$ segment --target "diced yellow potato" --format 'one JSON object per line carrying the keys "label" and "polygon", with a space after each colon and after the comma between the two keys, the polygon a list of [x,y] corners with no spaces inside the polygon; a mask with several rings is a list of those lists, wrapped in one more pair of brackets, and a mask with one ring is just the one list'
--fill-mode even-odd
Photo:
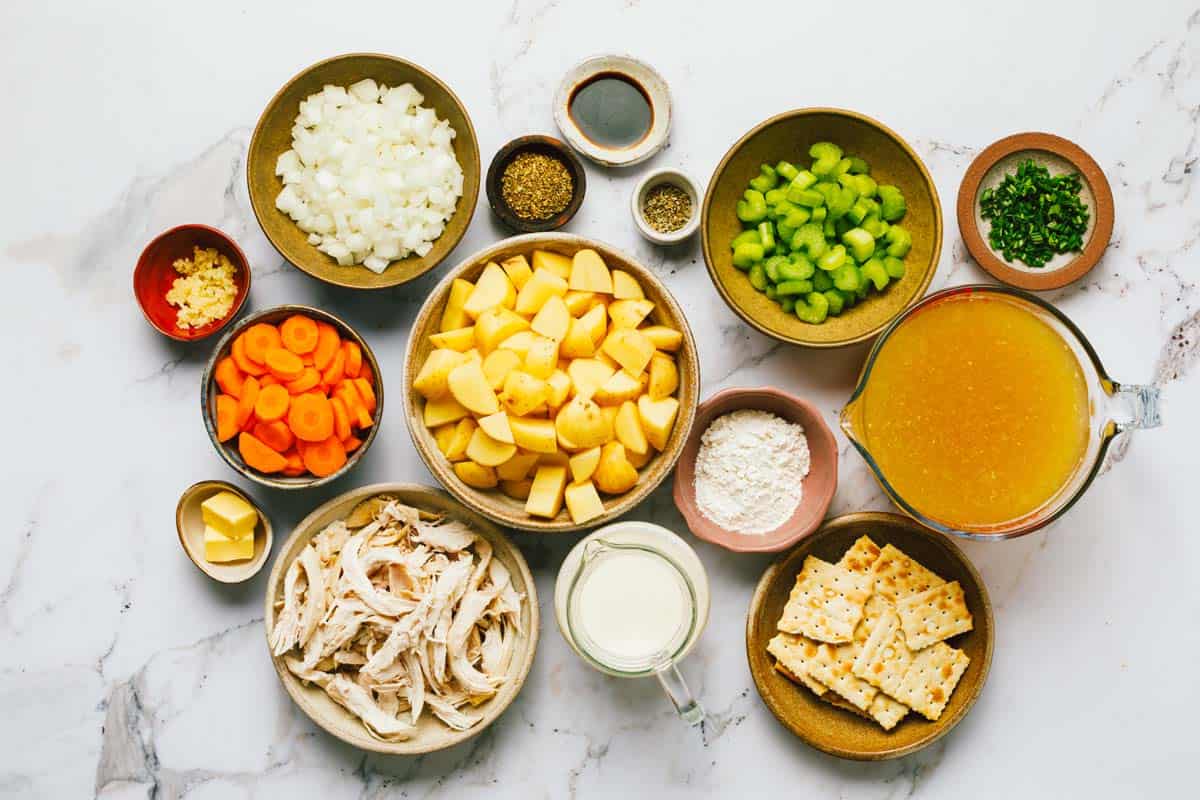
{"label": "diced yellow potato", "polygon": [[477,429],[477,425],[474,419],[470,417],[466,417],[458,422],[454,427],[454,435],[446,451],[446,456],[449,461],[454,462],[465,460],[467,456],[467,449],[473,435]]}
{"label": "diced yellow potato", "polygon": [[563,300],[572,316],[577,317],[581,316],[591,308],[596,297],[594,293],[590,292],[568,291]]}
{"label": "diced yellow potato", "polygon": [[513,499],[520,501],[525,501],[529,496],[532,486],[532,480],[526,479],[518,479],[512,480],[506,479],[502,479],[500,483],[500,489],[504,494]]}
{"label": "diced yellow potato", "polygon": [[532,254],[532,265],[535,273],[540,267],[566,280],[570,274],[572,263],[571,258],[561,254],[544,250],[534,250]]}
{"label": "diced yellow potato", "polygon": [[500,343],[499,349],[511,350],[517,353],[523,361],[527,354],[528,350],[536,335],[531,331],[521,331],[507,338]]}
{"label": "diced yellow potato", "polygon": [[619,328],[610,332],[602,346],[602,350],[616,361],[626,371],[632,376],[640,376],[648,364],[655,351],[653,344],[637,329]]}
{"label": "diced yellow potato", "polygon": [[463,353],[475,346],[475,331],[473,326],[464,327],[430,335],[430,340],[435,348],[448,349]]}
{"label": "diced yellow potato", "polygon": [[543,380],[547,378],[557,369],[558,359],[558,341],[535,334],[523,362],[523,369],[530,374]]}
{"label": "diced yellow potato", "polygon": [[615,422],[617,414],[619,410],[619,406],[601,406],[601,411],[608,423],[610,427],[615,429]]}
{"label": "diced yellow potato", "polygon": [[589,481],[573,484],[564,489],[564,500],[572,520],[576,524],[581,524],[603,515],[604,507],[593,483]]}
{"label": "diced yellow potato", "polygon": [[515,305],[516,295],[515,288],[502,268],[493,262],[489,262],[484,268],[473,290],[464,304],[464,310],[469,317],[476,319],[486,310],[499,306],[511,309]]}
{"label": "diced yellow potato", "polygon": [[547,465],[568,467],[570,454],[560,450],[550,453],[539,454],[538,466]]}
{"label": "diced yellow potato", "polygon": [[647,392],[653,400],[659,400],[674,394],[679,385],[679,375],[676,363],[670,356],[657,352],[652,356],[649,366],[649,376]]}
{"label": "diced yellow potato", "polygon": [[512,310],[498,306],[487,310],[480,314],[475,325],[475,338],[481,354],[485,355],[489,354],[499,347],[501,343],[513,335],[530,327],[530,322]]}
{"label": "diced yellow potato", "polygon": [[521,357],[515,352],[511,350],[497,349],[490,353],[482,362],[483,371],[493,389],[499,391],[504,385],[509,373],[521,365]]}
{"label": "diced yellow potato", "polygon": [[500,398],[510,417],[520,417],[528,415],[545,402],[549,394],[549,387],[545,381],[518,369],[513,369],[507,376]]}
{"label": "diced yellow potato", "polygon": [[508,421],[507,413],[500,411],[495,414],[482,417],[478,419],[478,425],[486,434],[497,441],[509,444],[515,444]]}
{"label": "diced yellow potato", "polygon": [[558,412],[555,419],[555,427],[560,443],[567,449],[586,449],[603,444],[611,439],[613,435],[612,425],[602,412],[599,406],[587,398],[577,395]]}
{"label": "diced yellow potato", "polygon": [[633,401],[627,401],[620,406],[614,425],[615,434],[618,441],[625,446],[627,453],[644,454],[649,450],[649,444],[645,433],[642,428],[637,407]]}
{"label": "diced yellow potato", "polygon": [[479,489],[491,489],[497,487],[498,481],[494,468],[478,464],[471,461],[462,461],[454,464],[454,470],[457,477],[469,486]]}
{"label": "diced yellow potato", "polygon": [[604,338],[607,328],[607,313],[606,306],[598,305],[588,310],[578,321],[581,327],[597,346]]}
{"label": "diced yellow potato", "polygon": [[612,294],[613,288],[611,273],[601,257],[595,250],[588,248],[577,251],[573,258],[568,285],[571,290],[593,292],[607,294]]}
{"label": "diced yellow potato", "polygon": [[562,506],[567,475],[567,469],[563,466],[538,466],[524,511],[532,515],[548,518],[556,517]]}
{"label": "diced yellow potato", "polygon": [[440,319],[439,330],[445,332],[465,327],[470,324],[470,320],[464,310],[465,302],[474,289],[474,284],[464,279],[454,279],[449,290],[447,302]]}
{"label": "diced yellow potato", "polygon": [[467,361],[474,361],[477,365],[483,366],[483,356],[480,355],[477,348],[472,347],[472,348],[463,354],[466,358]]}
{"label": "diced yellow potato", "polygon": [[565,338],[569,326],[572,321],[571,315],[563,299],[558,296],[551,296],[541,308],[534,317],[530,326],[534,332],[557,341],[561,341]]}
{"label": "diced yellow potato", "polygon": [[592,397],[595,402],[601,405],[619,405],[627,401],[635,400],[643,393],[645,385],[644,379],[633,378],[623,369],[616,372],[600,387],[596,390]]}
{"label": "diced yellow potato", "polygon": [[625,271],[619,270],[612,270],[613,290],[613,294],[616,300],[641,299],[645,297],[644,293],[640,285],[635,278]]}
{"label": "diced yellow potato", "polygon": [[551,296],[563,297],[567,292],[567,280],[544,268],[536,268],[533,274],[518,294],[515,309],[518,313],[527,314],[536,314]]}
{"label": "diced yellow potato", "polygon": [[483,371],[481,364],[473,360],[469,360],[452,369],[447,380],[451,395],[461,404],[475,414],[486,415],[499,412],[499,404],[496,395]]}
{"label": "diced yellow potato", "polygon": [[675,352],[680,348],[683,337],[682,332],[663,325],[652,325],[639,329],[642,334],[649,339],[658,350],[670,352]]}
{"label": "diced yellow potato", "polygon": [[645,299],[631,299],[629,300],[619,300],[609,304],[607,311],[614,328],[636,328],[641,324],[654,308],[653,302]]}
{"label": "diced yellow potato", "polygon": [[569,465],[573,481],[579,483],[590,479],[599,464],[602,448],[597,446],[572,455],[569,459]]}
{"label": "diced yellow potato", "polygon": [[613,371],[617,371],[622,367],[610,356],[599,349],[598,349],[593,358],[610,367]]}
{"label": "diced yellow potato", "polygon": [[567,373],[571,380],[575,395],[584,398],[591,398],[597,389],[606,383],[616,370],[602,362],[595,359],[576,358],[568,366]]}
{"label": "diced yellow potato", "polygon": [[595,354],[596,343],[578,319],[572,319],[569,324],[568,331],[560,348],[560,355],[569,358],[589,358]]}
{"label": "diced yellow potato", "polygon": [[501,480],[516,481],[525,479],[534,465],[539,462],[539,453],[529,453],[518,451],[508,461],[496,467],[497,475]]}
{"label": "diced yellow potato", "polygon": [[569,395],[571,387],[571,381],[567,373],[560,369],[556,369],[546,380],[549,392],[546,402],[549,409],[556,411],[565,402]]}
{"label": "diced yellow potato", "polygon": [[454,397],[449,395],[435,400],[426,400],[423,412],[423,421],[426,427],[433,428],[449,423],[455,422],[469,415],[469,411],[458,402]]}
{"label": "diced yellow potato", "polygon": [[631,489],[638,481],[638,472],[627,459],[625,447],[618,442],[608,442],[602,449],[600,461],[592,477],[593,482],[602,491],[608,494],[621,494]]}
{"label": "diced yellow potato", "polygon": [[502,261],[501,266],[517,290],[521,290],[532,274],[532,270],[524,255],[516,255]]}
{"label": "diced yellow potato", "polygon": [[469,459],[484,466],[495,467],[509,460],[517,451],[516,445],[499,441],[488,435],[482,427],[478,427],[473,434],[466,450],[466,454]]}
{"label": "diced yellow potato", "polygon": [[456,425],[448,423],[434,428],[431,432],[433,435],[439,451],[445,455],[448,451],[450,444],[453,439]]}
{"label": "diced yellow potato", "polygon": [[510,416],[509,423],[516,443],[522,450],[543,454],[550,454],[558,452],[557,437],[553,421],[545,419],[533,419]]}
{"label": "diced yellow potato", "polygon": [[679,401],[672,397],[667,397],[656,401],[646,395],[638,399],[639,417],[644,431],[649,442],[656,450],[660,451],[664,450],[671,433],[677,414],[679,406]]}
{"label": "diced yellow potato", "polygon": [[437,399],[445,396],[449,392],[448,379],[449,375],[452,370],[466,361],[466,357],[462,353],[449,349],[435,349],[427,357],[413,382],[413,389],[428,399]]}
{"label": "diced yellow potato", "polygon": [[657,454],[653,448],[649,448],[645,454],[637,454],[627,451],[626,457],[630,464],[639,470],[643,467]]}

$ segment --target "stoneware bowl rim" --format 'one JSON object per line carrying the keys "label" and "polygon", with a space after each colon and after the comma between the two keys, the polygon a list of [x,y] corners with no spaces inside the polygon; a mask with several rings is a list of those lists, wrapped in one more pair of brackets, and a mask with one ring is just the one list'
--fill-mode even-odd
{"label": "stoneware bowl rim", "polygon": [[[213,479],[199,481],[191,485],[181,494],[176,507],[176,526],[180,545],[191,562],[209,578],[227,584],[236,584],[245,582],[256,576],[270,559],[273,545],[273,530],[270,520],[260,506],[245,492],[237,486],[222,480]],[[253,507],[258,516],[259,521],[256,531],[261,528],[264,541],[260,553],[248,563],[235,561],[231,564],[206,562],[202,553],[194,553],[185,529],[184,514],[188,503],[199,494],[211,489],[210,496],[221,491],[228,491],[243,499]]]}

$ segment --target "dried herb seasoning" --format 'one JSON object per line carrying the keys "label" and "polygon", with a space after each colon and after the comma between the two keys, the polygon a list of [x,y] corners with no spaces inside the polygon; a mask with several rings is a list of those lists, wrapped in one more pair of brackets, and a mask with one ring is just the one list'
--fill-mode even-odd
{"label": "dried herb seasoning", "polygon": [[645,195],[642,205],[642,215],[651,228],[661,233],[670,233],[678,230],[688,223],[692,215],[692,203],[689,194],[681,188],[669,183],[662,183],[650,189]]}
{"label": "dried herb seasoning", "polygon": [[501,179],[501,194],[504,201],[517,217],[526,220],[548,219],[565,210],[570,203],[574,189],[573,179],[565,164],[557,158],[540,152],[522,152],[517,155],[505,166]]}

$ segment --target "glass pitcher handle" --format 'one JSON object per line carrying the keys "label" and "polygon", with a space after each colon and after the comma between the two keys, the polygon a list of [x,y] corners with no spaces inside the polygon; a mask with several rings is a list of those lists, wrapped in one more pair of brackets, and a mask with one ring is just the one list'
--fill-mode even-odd
{"label": "glass pitcher handle", "polygon": [[1124,419],[1115,420],[1116,432],[1121,433],[1131,430],[1157,427],[1162,424],[1160,410],[1160,389],[1154,386],[1114,384],[1112,398],[1122,404],[1128,416]]}
{"label": "glass pitcher handle", "polygon": [[705,719],[705,712],[690,690],[678,669],[673,662],[669,661],[655,668],[655,675],[680,716],[691,727],[699,724]]}

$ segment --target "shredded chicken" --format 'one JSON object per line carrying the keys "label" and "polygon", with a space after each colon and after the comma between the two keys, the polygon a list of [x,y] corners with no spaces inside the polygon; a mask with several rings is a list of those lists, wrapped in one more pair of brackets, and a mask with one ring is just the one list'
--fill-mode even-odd
{"label": "shredded chicken", "polygon": [[493,556],[492,546],[460,520],[429,515],[382,494],[359,505],[346,519],[335,521],[322,530],[288,567],[269,642],[273,651],[299,679],[322,687],[332,699],[359,718],[372,735],[387,742],[411,738],[425,709],[452,729],[467,730],[481,718],[460,708],[484,702],[504,685],[520,625],[525,597],[513,587],[508,570]]}

